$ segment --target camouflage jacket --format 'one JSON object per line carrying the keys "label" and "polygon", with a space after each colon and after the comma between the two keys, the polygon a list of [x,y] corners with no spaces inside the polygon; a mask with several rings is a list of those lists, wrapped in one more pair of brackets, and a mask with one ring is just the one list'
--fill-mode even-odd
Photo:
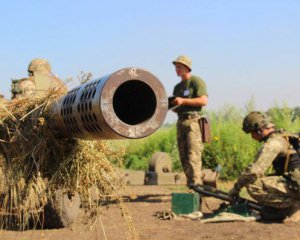
{"label": "camouflage jacket", "polygon": [[273,132],[275,133],[271,133],[265,141],[263,145],[258,152],[255,159],[254,163],[247,168],[242,173],[239,177],[235,185],[235,189],[240,189],[243,187],[253,183],[259,178],[264,176],[267,171],[268,171],[275,161],[279,159],[285,161],[288,154],[295,154],[296,152],[294,148],[290,145],[287,137],[283,134],[278,132]]}
{"label": "camouflage jacket", "polygon": [[67,88],[63,82],[63,81],[56,77],[51,75],[46,75],[38,74],[35,76],[29,76],[29,78],[23,78],[19,80],[14,84],[12,86],[12,98],[20,99],[32,97],[37,96],[44,96],[50,91],[55,91],[66,92]]}

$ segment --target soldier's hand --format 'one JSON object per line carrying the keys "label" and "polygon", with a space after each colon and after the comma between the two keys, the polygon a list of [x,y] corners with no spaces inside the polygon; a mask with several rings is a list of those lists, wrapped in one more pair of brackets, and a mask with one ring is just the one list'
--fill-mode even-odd
{"label": "soldier's hand", "polygon": [[229,197],[233,200],[231,201],[235,201],[239,196],[240,190],[239,190],[234,187],[228,192]]}
{"label": "soldier's hand", "polygon": [[175,105],[182,105],[184,100],[184,99],[180,97],[177,97],[171,102]]}

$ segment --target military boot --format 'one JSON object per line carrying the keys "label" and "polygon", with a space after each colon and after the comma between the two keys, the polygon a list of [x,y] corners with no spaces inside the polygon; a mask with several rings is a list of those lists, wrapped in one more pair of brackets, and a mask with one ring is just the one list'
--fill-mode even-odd
{"label": "military boot", "polygon": [[291,209],[288,216],[285,218],[283,222],[289,224],[287,223],[300,222],[300,201],[297,201],[291,208]]}

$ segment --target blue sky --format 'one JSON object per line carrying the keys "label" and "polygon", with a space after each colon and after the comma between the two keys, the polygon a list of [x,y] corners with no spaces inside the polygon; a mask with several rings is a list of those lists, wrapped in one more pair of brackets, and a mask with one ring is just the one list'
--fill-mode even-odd
{"label": "blue sky", "polygon": [[[299,106],[300,72],[300,1],[296,0],[213,0],[188,0],[184,1],[174,0],[139,0],[113,1],[90,0],[80,1],[55,0],[47,1],[35,0],[21,1],[1,1],[0,18],[0,52],[1,56],[0,71],[0,92],[8,98],[11,79],[26,77],[28,63],[35,58],[45,58],[51,63],[54,74],[64,80],[71,77],[75,79],[81,71],[92,73],[95,78],[103,76],[125,67],[134,66],[143,68],[151,72],[161,80],[165,87],[167,94],[171,94],[174,86],[180,79],[176,76],[172,62],[178,55],[184,54],[190,56],[193,61],[193,73],[203,78],[207,84],[209,96],[208,110],[217,110],[228,104],[243,107],[253,96],[258,110],[266,110],[276,102],[280,104],[285,103],[292,107]],[[175,121],[175,115],[169,114],[168,121]]]}

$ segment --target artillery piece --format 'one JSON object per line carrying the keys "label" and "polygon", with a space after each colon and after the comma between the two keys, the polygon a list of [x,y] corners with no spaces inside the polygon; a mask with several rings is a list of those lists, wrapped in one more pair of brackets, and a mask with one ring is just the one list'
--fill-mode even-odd
{"label": "artillery piece", "polygon": [[[72,89],[59,98],[51,102],[50,107],[50,117],[47,126],[57,139],[64,139],[77,138],[90,140],[97,139],[136,139],[145,137],[155,132],[162,124],[168,110],[168,102],[164,87],[158,79],[148,71],[138,68],[130,67],[122,69],[103,77],[89,81],[79,86]],[[76,216],[74,207],[79,209],[80,203],[80,199],[77,193],[72,195],[60,191],[58,195],[61,207],[73,206],[70,209],[60,209],[61,214],[66,215],[61,217],[67,219],[69,224],[73,221]],[[10,161],[14,157],[8,157],[9,154],[5,154],[5,149],[9,148],[9,139],[3,139],[0,148],[6,157],[6,161]],[[36,167],[40,165],[35,163],[34,167]]]}
{"label": "artillery piece", "polygon": [[84,139],[125,139],[123,138],[135,139],[145,137],[153,133],[160,127],[164,120],[168,109],[168,102],[164,88],[158,79],[150,73],[144,70],[136,68],[125,68],[104,77],[90,81],[82,85],[71,90],[57,102],[53,103],[52,110],[53,108],[54,129],[58,132],[60,137],[76,137]]}

